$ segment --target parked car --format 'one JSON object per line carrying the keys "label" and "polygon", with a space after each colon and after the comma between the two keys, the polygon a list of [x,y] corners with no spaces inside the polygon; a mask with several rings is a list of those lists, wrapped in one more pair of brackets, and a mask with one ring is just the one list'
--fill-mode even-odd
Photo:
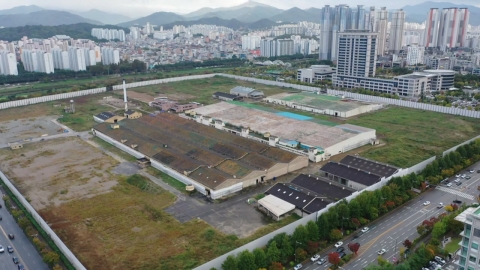
{"label": "parked car", "polygon": [[465,178],[466,176],[466,174],[462,174],[461,177],[461,178]]}
{"label": "parked car", "polygon": [[340,253],[344,251],[346,249],[343,247],[338,247],[336,251],[338,253]]}
{"label": "parked car", "polygon": [[474,173],[474,170],[472,169],[468,171],[471,173]]}
{"label": "parked car", "polygon": [[460,186],[462,185],[462,182],[459,182],[455,185]]}
{"label": "parked car", "polygon": [[338,242],[334,245],[335,247],[336,248],[337,248],[343,245],[343,243],[344,242],[340,241]]}
{"label": "parked car", "polygon": [[452,183],[449,183],[445,186],[449,187],[452,187]]}
{"label": "parked car", "polygon": [[459,174],[458,173],[455,177],[459,178],[460,177],[462,176]]}
{"label": "parked car", "polygon": [[446,261],[442,258],[438,256],[435,256],[434,258],[436,262],[442,265],[442,267],[445,263],[446,265]]}
{"label": "parked car", "polygon": [[327,260],[324,258],[322,258],[318,260],[317,263],[319,265],[323,265]]}
{"label": "parked car", "polygon": [[22,264],[18,264],[20,265],[17,265],[18,269],[19,270],[25,270],[25,268]]}
{"label": "parked car", "polygon": [[320,259],[320,255],[316,254],[315,255],[311,257],[311,261],[314,262]]}
{"label": "parked car", "polygon": [[369,228],[368,227],[364,227],[361,231],[363,233],[367,232],[368,230],[369,232]]}
{"label": "parked car", "polygon": [[342,258],[346,256],[346,253],[344,252],[340,252],[338,253],[340,258]]}
{"label": "parked car", "polygon": [[426,201],[423,203],[425,206],[430,205],[430,201]]}
{"label": "parked car", "polygon": [[472,178],[470,177],[472,176],[466,176],[465,179],[467,179],[467,180]]}
{"label": "parked car", "polygon": [[480,170],[477,170],[477,173],[480,173]]}
{"label": "parked car", "polygon": [[386,249],[382,249],[377,252],[379,254],[377,255],[382,255],[387,252]]}
{"label": "parked car", "polygon": [[297,264],[294,268],[294,270],[298,270],[302,268],[303,267],[302,264]]}
{"label": "parked car", "polygon": [[14,237],[15,239],[14,234],[10,233],[11,234],[8,234],[9,239],[12,239],[13,241]]}
{"label": "parked car", "polygon": [[460,178],[459,180],[458,178],[453,181],[456,183],[460,182]]}
{"label": "parked car", "polygon": [[458,200],[453,200],[453,203],[460,204],[462,204],[462,201]]}
{"label": "parked car", "polygon": [[0,245],[0,253],[3,253],[5,251],[3,247],[3,246]]}

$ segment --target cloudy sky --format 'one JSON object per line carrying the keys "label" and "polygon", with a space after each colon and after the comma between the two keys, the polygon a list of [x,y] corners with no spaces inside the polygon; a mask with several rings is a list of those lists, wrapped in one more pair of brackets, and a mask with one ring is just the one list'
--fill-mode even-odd
{"label": "cloudy sky", "polygon": [[[191,12],[204,7],[225,7],[239,5],[248,0],[114,0],[79,0],[75,1],[61,0],[0,0],[0,9],[6,9],[21,5],[37,5],[44,8],[62,10],[74,10],[85,11],[94,8],[113,13],[120,13],[132,17],[137,17],[144,16],[159,11],[168,11],[182,14]],[[340,1],[326,0],[256,0],[258,2],[274,6],[278,8],[287,9],[295,6],[300,8],[321,7],[327,4],[331,5],[335,5],[340,3],[344,4],[355,5],[360,4],[368,6],[385,6],[389,9],[400,8],[406,5],[412,5],[424,1],[412,0],[344,0]],[[480,7],[480,0],[432,0],[438,2],[449,2],[459,4],[468,4]]]}

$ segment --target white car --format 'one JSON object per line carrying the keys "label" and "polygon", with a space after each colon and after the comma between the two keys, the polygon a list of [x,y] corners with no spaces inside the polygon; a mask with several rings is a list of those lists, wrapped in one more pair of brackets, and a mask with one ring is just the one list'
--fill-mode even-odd
{"label": "white car", "polygon": [[461,178],[465,178],[466,176],[466,174],[462,174]]}
{"label": "white car", "polygon": [[311,261],[314,262],[320,259],[320,255],[316,254],[315,255],[311,257]]}
{"label": "white car", "polygon": [[302,268],[303,267],[302,264],[297,264],[294,268],[294,270],[298,270]]}
{"label": "white car", "polygon": [[321,258],[321,259],[317,261],[318,266],[319,265],[324,265],[322,264],[326,263],[326,259],[325,258]]}
{"label": "white car", "polygon": [[343,245],[343,242],[340,241],[338,242],[334,245],[335,247],[336,248],[337,248]]}
{"label": "white car", "polygon": [[452,187],[452,183],[449,183],[445,186],[449,187]]}
{"label": "white car", "polygon": [[364,233],[370,230],[369,229],[368,227],[364,227],[364,228],[360,231]]}
{"label": "white car", "polygon": [[456,175],[457,179],[458,178],[462,176],[459,174]]}
{"label": "white car", "polygon": [[437,262],[442,265],[446,264],[446,261],[442,258],[438,256],[435,256],[434,258],[436,262]]}
{"label": "white car", "polygon": [[469,170],[470,173],[474,173],[474,170]]}
{"label": "white car", "polygon": [[439,209],[444,207],[444,204],[442,203],[438,203],[440,204],[436,207]]}
{"label": "white car", "polygon": [[430,205],[430,201],[426,201],[423,203],[425,206]]}
{"label": "white car", "polygon": [[3,253],[5,251],[4,247],[0,245],[0,253]]}
{"label": "white car", "polygon": [[458,178],[454,180],[454,182],[459,183],[460,182],[460,178],[459,180]]}
{"label": "white car", "polygon": [[382,255],[387,252],[386,249],[382,249],[377,252],[379,254],[377,255]]}

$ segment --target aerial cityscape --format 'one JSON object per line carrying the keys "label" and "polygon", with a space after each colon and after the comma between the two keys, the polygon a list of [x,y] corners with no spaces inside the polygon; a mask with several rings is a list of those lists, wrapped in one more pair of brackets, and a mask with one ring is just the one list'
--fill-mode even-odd
{"label": "aerial cityscape", "polygon": [[180,0],[174,4],[164,1],[71,2],[22,0],[17,2],[0,1],[0,194],[0,269],[78,269],[304,270],[342,269],[391,270],[480,270],[480,2],[474,1],[337,2],[242,0],[228,2]]}

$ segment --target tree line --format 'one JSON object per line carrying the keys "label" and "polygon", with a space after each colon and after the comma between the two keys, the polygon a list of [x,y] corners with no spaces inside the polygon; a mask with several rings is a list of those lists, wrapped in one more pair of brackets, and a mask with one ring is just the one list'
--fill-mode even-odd
{"label": "tree line", "polygon": [[245,64],[245,60],[243,60],[235,57],[231,59],[217,59],[207,60],[199,62],[188,61],[184,61],[173,64],[157,65],[154,66],[153,69],[159,71],[168,71],[185,70],[197,68],[210,67],[237,67],[241,66]]}
{"label": "tree line", "polygon": [[[364,191],[349,202],[344,199],[319,216],[316,222],[311,221],[304,225],[298,226],[291,235],[281,233],[272,238],[265,247],[255,249],[252,253],[248,250],[243,251],[237,256],[229,255],[222,265],[222,270],[253,270],[262,269],[279,270],[286,266],[291,266],[308,258],[308,256],[316,253],[350,234],[355,232],[360,228],[407,202],[419,195],[412,188],[423,190],[427,189],[428,184],[438,183],[439,180],[452,175],[480,160],[480,139],[459,147],[454,151],[436,160],[430,164],[419,174],[412,173],[402,177],[393,177],[385,186],[373,191]],[[328,257],[329,261],[335,268],[345,263],[355,255],[349,254],[351,257],[338,258],[334,255]],[[418,258],[425,258],[427,250],[424,246],[420,246],[416,253]],[[391,269],[421,269],[417,267],[410,268],[405,264]],[[434,233],[436,237],[442,234],[444,225],[436,225],[441,228]],[[350,250],[355,254],[358,248],[354,249],[349,246]],[[418,265],[425,261],[423,260],[411,264]],[[431,230],[435,231],[435,225],[431,225]]]}

